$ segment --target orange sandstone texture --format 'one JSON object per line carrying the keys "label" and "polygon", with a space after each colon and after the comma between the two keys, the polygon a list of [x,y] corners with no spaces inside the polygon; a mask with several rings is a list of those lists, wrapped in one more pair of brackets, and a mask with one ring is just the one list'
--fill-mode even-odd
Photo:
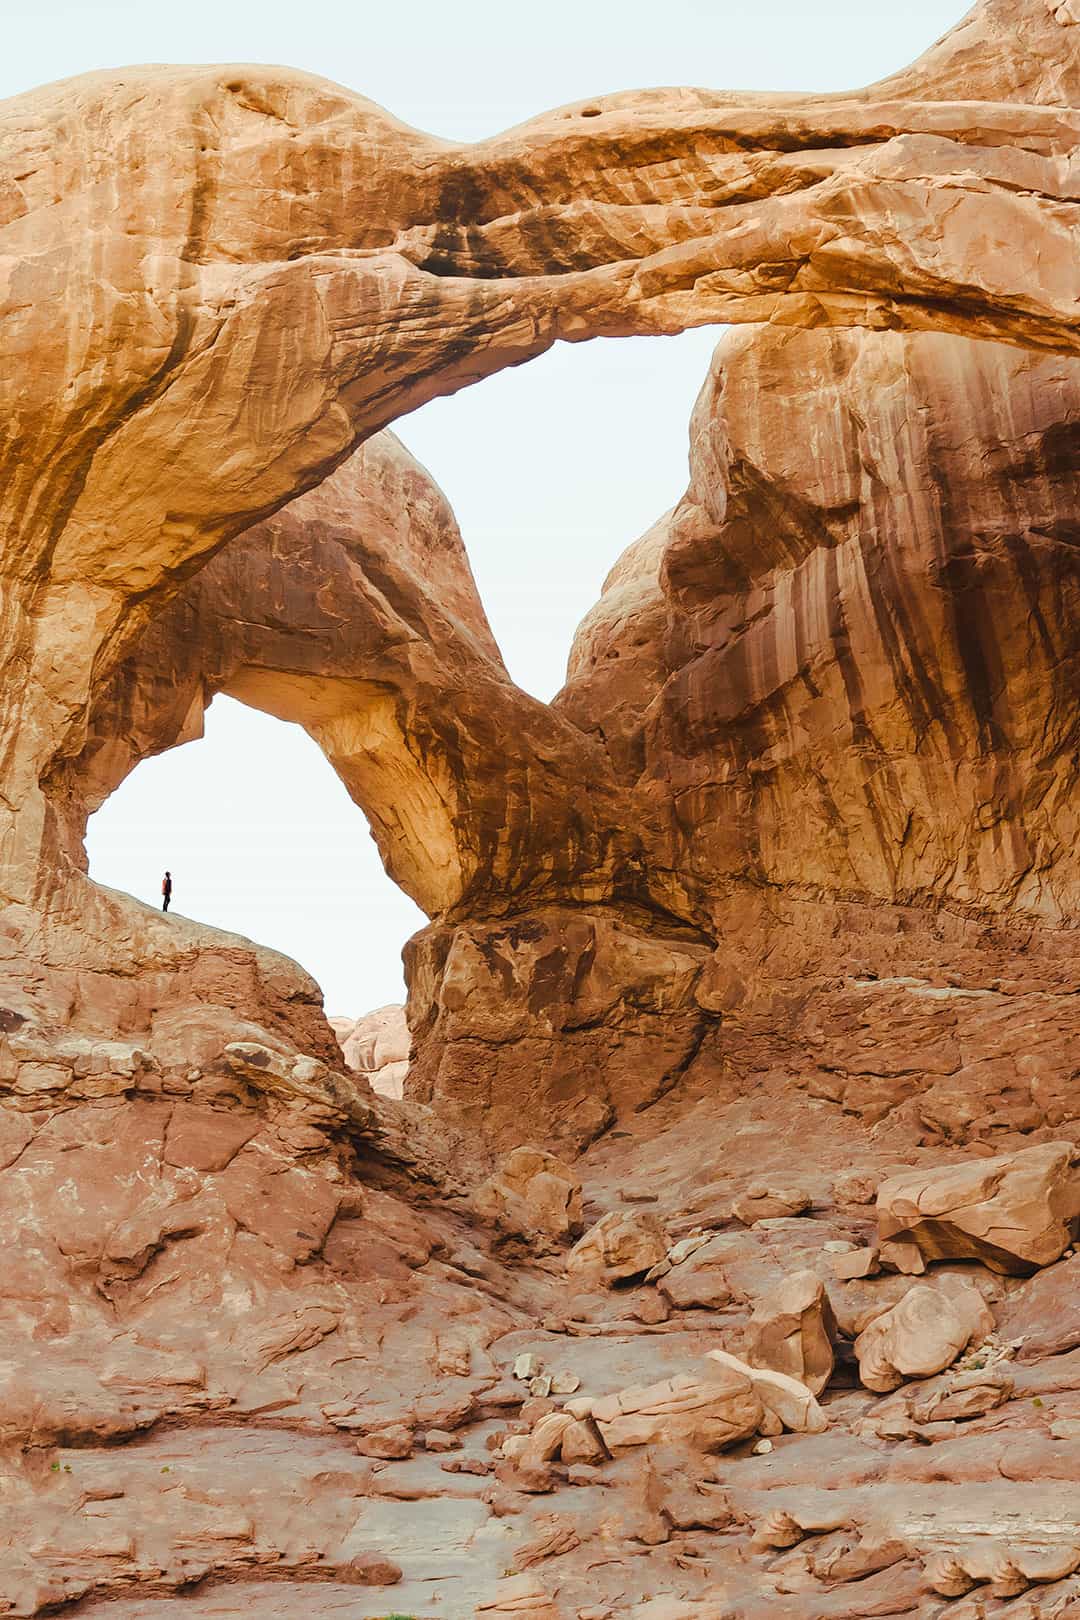
{"label": "orange sandstone texture", "polygon": [[[118,1620],[255,1614],[270,1620],[364,1612],[660,1620],[998,1612],[1064,1618],[1080,1604],[1075,1441],[1080,1428],[1076,1046],[1078,205],[1080,14],[1074,0],[987,0],[915,67],[847,97],[639,91],[565,109],[468,148],[423,135],[339,86],[274,68],[140,69],[67,82],[0,106],[0,398],[0,1218],[10,1243],[0,1307],[0,1609],[27,1616],[82,1602]],[[385,429],[403,411],[568,340],[722,321],[745,323],[720,344],[691,426],[690,489],[620,560],[573,647],[566,689],[547,707],[513,687],[489,632],[452,513],[427,475]],[[307,727],[371,822],[388,868],[432,918],[408,948],[409,1026],[332,1032],[311,979],[275,953],[100,889],[85,875],[84,820],[145,756],[188,740],[218,690]],[[408,1061],[404,1099],[377,1094],[379,1076]]]}

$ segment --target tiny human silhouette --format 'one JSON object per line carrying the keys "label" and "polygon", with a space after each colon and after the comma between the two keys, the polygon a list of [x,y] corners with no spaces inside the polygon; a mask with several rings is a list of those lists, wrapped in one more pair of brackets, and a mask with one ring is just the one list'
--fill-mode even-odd
{"label": "tiny human silhouette", "polygon": [[171,874],[167,869],[162,880],[161,890],[163,898],[162,907],[162,912],[168,912],[171,900],[173,884]]}

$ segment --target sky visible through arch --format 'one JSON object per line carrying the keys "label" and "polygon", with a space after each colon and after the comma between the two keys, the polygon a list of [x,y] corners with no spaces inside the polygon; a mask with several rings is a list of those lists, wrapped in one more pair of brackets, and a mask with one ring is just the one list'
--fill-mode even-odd
{"label": "sky visible through arch", "polygon": [[[280,62],[332,78],[385,105],[400,118],[439,135],[471,141],[560,105],[607,92],[652,85],[819,91],[850,89],[905,66],[968,10],[959,0],[909,0],[901,7],[874,0],[772,0],[764,7],[736,0],[545,0],[532,6],[497,0],[412,0],[408,7],[372,0],[191,0],[177,9],[130,0],[0,0],[5,48],[0,59],[0,98],[78,73],[142,62]],[[556,348],[539,359],[401,419],[395,430],[446,490],[458,517],[485,606],[513,677],[546,699],[560,687],[573,629],[598,596],[603,577],[623,548],[679,497],[686,483],[687,421],[719,333],[715,328],[669,339],[604,340]],[[205,739],[143,763],[89,824],[91,875],[154,902],[165,865],[175,873],[175,910],[270,944],[301,961],[323,986],[329,1012],[355,1014],[403,996],[400,945],[425,919],[385,875],[364,821],[314,744],[300,731],[219,696],[208,710]]]}

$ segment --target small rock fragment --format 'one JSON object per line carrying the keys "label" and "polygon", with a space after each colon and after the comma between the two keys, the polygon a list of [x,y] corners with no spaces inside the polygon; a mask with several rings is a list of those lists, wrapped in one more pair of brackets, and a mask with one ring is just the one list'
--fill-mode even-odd
{"label": "small rock fragment", "polygon": [[515,1359],[513,1366],[513,1375],[516,1380],[528,1381],[540,1375],[543,1363],[538,1355],[528,1352],[522,1352]]}
{"label": "small rock fragment", "polygon": [[630,1316],[644,1325],[657,1325],[668,1320],[670,1316],[670,1306],[668,1300],[661,1294],[652,1290],[643,1290],[632,1302],[629,1309]]}
{"label": "small rock fragment", "polygon": [[435,1429],[429,1431],[422,1437],[425,1450],[436,1453],[452,1451],[460,1448],[462,1444],[461,1438],[447,1431]]}
{"label": "small rock fragment", "polygon": [[674,1244],[668,1251],[667,1258],[673,1267],[679,1265],[710,1241],[710,1234],[700,1232],[691,1235]]}
{"label": "small rock fragment", "polygon": [[353,1557],[342,1567],[334,1570],[335,1577],[349,1583],[371,1587],[391,1586],[400,1582],[402,1578],[402,1569],[390,1559],[379,1554],[362,1553]]}
{"label": "small rock fragment", "polygon": [[403,1425],[394,1425],[382,1430],[373,1432],[359,1438],[356,1444],[358,1454],[382,1460],[398,1460],[411,1457],[413,1448],[413,1436],[410,1430]]}
{"label": "small rock fragment", "polygon": [[877,1180],[867,1173],[856,1171],[848,1171],[840,1174],[833,1181],[830,1189],[832,1197],[837,1204],[846,1205],[867,1205],[873,1203],[877,1194]]}
{"label": "small rock fragment", "polygon": [[494,1464],[489,1458],[452,1457],[445,1460],[441,1463],[441,1468],[448,1473],[471,1475],[481,1477],[492,1474]]}
{"label": "small rock fragment", "polygon": [[520,1422],[526,1425],[530,1430],[545,1416],[550,1412],[556,1410],[555,1403],[548,1399],[543,1399],[530,1396],[522,1405],[518,1414]]}
{"label": "small rock fragment", "polygon": [[850,1280],[874,1276],[880,1272],[879,1253],[876,1246],[870,1246],[830,1256],[830,1269],[836,1280]]}
{"label": "small rock fragment", "polygon": [[742,1196],[733,1202],[732,1211],[735,1217],[749,1227],[762,1220],[789,1218],[801,1215],[810,1209],[812,1201],[809,1195],[801,1188],[755,1182],[750,1185]]}
{"label": "small rock fragment", "polygon": [[551,1393],[560,1396],[573,1395],[581,1386],[581,1379],[575,1374],[571,1372],[563,1372],[554,1375],[551,1381]]}
{"label": "small rock fragment", "polygon": [[878,1252],[881,1267],[885,1270],[907,1275],[921,1275],[925,1273],[926,1263],[917,1243],[911,1237],[899,1237],[881,1242]]}

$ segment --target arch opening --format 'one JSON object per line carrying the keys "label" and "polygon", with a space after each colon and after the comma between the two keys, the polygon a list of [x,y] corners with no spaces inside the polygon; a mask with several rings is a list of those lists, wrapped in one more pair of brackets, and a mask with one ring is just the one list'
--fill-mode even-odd
{"label": "arch opening", "polygon": [[172,913],[248,938],[296,960],[322,988],[327,1015],[354,1018],[372,1008],[405,1000],[400,952],[407,938],[426,922],[424,914],[387,875],[363,817],[319,747],[299,726],[255,711],[222,693],[207,707],[204,735],[140,763],[88,822],[86,842],[90,878],[159,907],[162,871],[173,872]]}

